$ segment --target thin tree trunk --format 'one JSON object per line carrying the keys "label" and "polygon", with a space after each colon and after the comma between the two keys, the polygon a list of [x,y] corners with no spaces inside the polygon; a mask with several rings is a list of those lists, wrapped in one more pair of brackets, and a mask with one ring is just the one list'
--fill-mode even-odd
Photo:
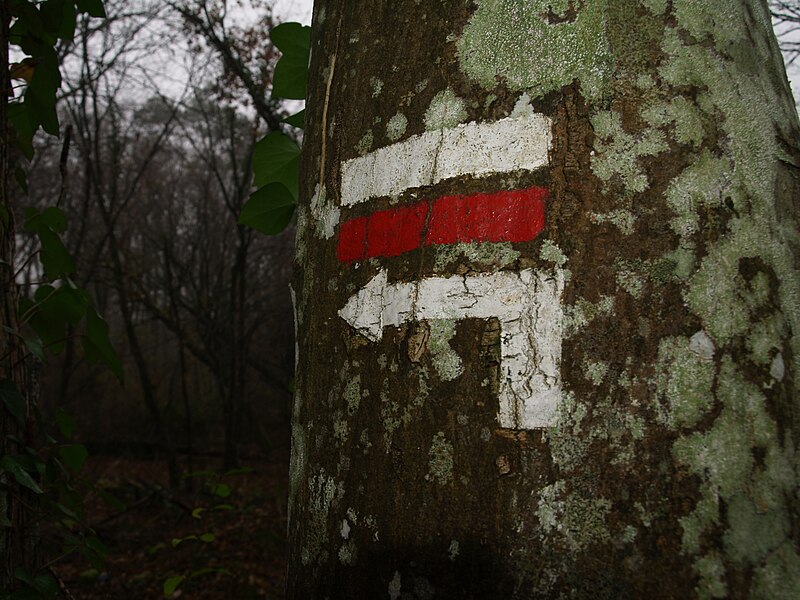
{"label": "thin tree trunk", "polygon": [[[9,27],[11,18],[7,1],[0,1],[0,124],[0,258],[0,346],[0,381],[10,381],[25,399],[25,423],[19,423],[5,405],[0,405],[0,457],[15,456],[24,453],[22,445],[30,443],[31,404],[37,400],[25,359],[24,349],[17,334],[18,290],[14,277],[15,221],[14,216],[15,208],[9,182],[9,172],[11,165],[11,148],[8,136],[8,90],[12,88],[9,73]],[[39,564],[39,544],[35,510],[38,499],[27,488],[19,485],[11,473],[3,472],[0,476],[0,587],[3,591],[17,588],[20,582],[15,578],[15,569],[20,568],[29,573],[34,573]]]}
{"label": "thin tree trunk", "polygon": [[297,242],[296,291],[299,353],[290,474],[289,598],[794,598],[800,586],[798,477],[800,329],[800,240],[797,203],[800,129],[764,1],[614,0],[408,3],[317,1],[315,8]]}

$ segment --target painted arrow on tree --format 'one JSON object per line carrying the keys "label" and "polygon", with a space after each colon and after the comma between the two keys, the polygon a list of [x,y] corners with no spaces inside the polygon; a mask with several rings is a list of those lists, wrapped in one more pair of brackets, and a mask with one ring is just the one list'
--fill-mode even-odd
{"label": "painted arrow on tree", "polygon": [[564,285],[563,273],[544,274],[528,269],[518,272],[505,271],[465,276],[429,277],[413,282],[388,283],[387,272],[382,269],[365,287],[351,297],[338,314],[362,334],[374,342],[380,341],[386,328],[417,320],[431,319],[498,318],[501,326],[501,377],[499,397],[499,420],[501,427],[530,429],[553,424],[560,393],[559,367],[561,352],[563,313],[560,300]]}

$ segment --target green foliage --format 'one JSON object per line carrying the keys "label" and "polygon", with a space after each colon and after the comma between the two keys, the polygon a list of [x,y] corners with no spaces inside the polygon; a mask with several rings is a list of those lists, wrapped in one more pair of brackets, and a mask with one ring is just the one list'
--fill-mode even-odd
{"label": "green foliage", "polygon": [[[275,235],[284,230],[290,223],[296,207],[299,187],[299,165],[300,147],[292,138],[282,132],[271,132],[256,144],[253,155],[254,185],[257,189],[251,194],[240,215],[239,223],[253,228],[268,235]],[[272,94],[273,98],[304,99],[306,95],[310,49],[310,28],[296,23],[284,23],[272,29],[270,36],[274,45],[283,53],[275,69]],[[283,120],[288,124],[303,129],[305,117],[305,109]]]}
{"label": "green foliage", "polygon": [[[176,548],[188,542],[195,542],[195,552],[194,563],[199,562],[203,545],[214,544],[218,536],[214,531],[208,531],[209,526],[203,522],[208,512],[235,510],[234,506],[230,504],[212,504],[208,506],[196,506],[191,513],[192,517],[198,521],[198,532],[179,538],[173,538],[170,543],[172,548]],[[234,491],[230,482],[231,478],[237,475],[251,472],[251,469],[236,469],[220,473],[208,470],[198,471],[187,474],[186,478],[198,478],[204,480],[204,487],[212,502],[219,498],[226,499],[230,497]],[[232,575],[228,569],[208,566],[190,569],[184,574],[170,576],[163,582],[163,592],[165,597],[170,597],[181,585],[203,575],[218,573]],[[166,544],[159,544],[147,550],[147,552],[154,553],[164,548]]]}
{"label": "green foliage", "polygon": [[270,235],[278,234],[286,228],[291,220],[296,206],[296,200],[283,184],[275,182],[266,185],[258,189],[251,195],[240,214],[239,223],[253,228],[263,233]]}
{"label": "green foliage", "polygon": [[[26,441],[9,436],[17,452],[0,456],[0,472],[8,474],[3,485],[11,485],[11,479],[37,497],[36,510],[28,516],[48,522],[48,530],[59,530],[62,554],[80,553],[96,567],[100,567],[107,550],[84,521],[83,506],[86,485],[79,476],[88,456],[87,448],[71,441],[75,428],[74,419],[61,408],[56,412],[56,424],[60,434],[50,433],[53,424],[46,423],[36,403],[27,403],[24,396],[10,378],[0,381],[1,406],[19,425]],[[73,40],[78,15],[105,16],[102,0],[8,0],[11,19],[8,43],[25,56],[8,67],[12,79],[21,83],[8,97],[8,143],[14,145],[29,160],[34,156],[33,138],[39,130],[55,136],[59,134],[56,98],[61,82],[58,50]],[[19,326],[30,328],[34,336],[6,327],[7,333],[20,339],[34,355],[43,361],[46,350],[57,355],[64,347],[67,336],[84,322],[82,337],[87,361],[101,361],[121,379],[120,361],[109,341],[107,324],[97,313],[88,294],[69,278],[77,269],[61,237],[67,229],[67,218],[59,208],[53,206],[42,209],[26,209],[24,227],[38,239],[40,247],[38,254],[44,280],[37,284],[31,296],[19,302]],[[16,600],[54,598],[59,592],[57,581],[47,573],[30,573],[17,566],[14,574],[21,587],[0,593],[0,599]],[[14,171],[15,180],[23,192],[27,194],[27,178],[23,169],[17,165]],[[7,228],[11,222],[9,206],[0,206],[0,224]],[[28,440],[42,440],[37,448],[30,447]]]}
{"label": "green foliage", "polygon": [[292,99],[306,99],[307,74],[310,52],[310,36],[311,28],[295,22],[288,22],[277,26],[270,31],[271,42],[282,52],[282,57],[277,63],[273,77],[273,97]]}

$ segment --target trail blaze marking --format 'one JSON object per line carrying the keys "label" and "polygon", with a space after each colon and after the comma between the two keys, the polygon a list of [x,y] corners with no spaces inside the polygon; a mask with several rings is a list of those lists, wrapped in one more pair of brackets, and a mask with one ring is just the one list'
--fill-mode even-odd
{"label": "trail blaze marking", "polygon": [[397,196],[408,189],[433,185],[444,180],[469,174],[475,176],[524,170],[531,171],[547,165],[551,136],[551,123],[548,117],[537,113],[522,117],[502,119],[492,123],[468,123],[449,129],[427,132],[379,149],[362,157],[346,161],[342,166],[341,194],[343,206],[354,205],[376,197]]}
{"label": "trail blaze marking", "polygon": [[341,226],[337,255],[340,261],[348,262],[380,256],[391,257],[425,246],[451,244],[462,242],[523,242],[533,240],[544,228],[544,202],[549,190],[542,187],[533,187],[526,190],[505,191],[467,196],[450,196],[439,198],[431,203],[423,202],[410,206],[376,212],[368,216],[349,220]]}
{"label": "trail blaze marking", "polygon": [[[543,274],[528,268],[520,272],[503,271],[462,276],[426,277],[414,282],[388,283],[387,272],[383,269],[362,289],[350,297],[338,314],[349,324],[373,342],[381,341],[385,328],[414,320],[433,319],[498,318],[500,322],[501,374],[498,419],[501,427],[531,429],[553,425],[560,396],[560,365],[563,321],[561,299],[564,286],[563,270]],[[430,186],[450,178],[539,169],[547,165],[551,138],[551,120],[543,115],[531,114],[490,123],[470,123],[450,129],[424,133],[342,164],[341,206],[352,206],[379,197],[396,197],[409,189]],[[344,263],[376,257],[394,257],[424,246],[474,242],[523,242],[532,240],[544,229],[547,188],[533,187],[527,189],[442,197],[377,212],[342,223],[336,255]]]}
{"label": "trail blaze marking", "polygon": [[531,269],[515,272],[504,271],[466,276],[430,277],[414,282],[387,283],[387,272],[382,269],[365,287],[351,297],[339,313],[344,320],[374,343],[381,340],[385,328],[416,320],[431,319],[498,318],[501,325],[501,378],[499,398],[499,420],[501,427],[530,429],[553,424],[560,395],[560,364],[563,315],[560,300],[564,285],[563,273],[541,274]]}

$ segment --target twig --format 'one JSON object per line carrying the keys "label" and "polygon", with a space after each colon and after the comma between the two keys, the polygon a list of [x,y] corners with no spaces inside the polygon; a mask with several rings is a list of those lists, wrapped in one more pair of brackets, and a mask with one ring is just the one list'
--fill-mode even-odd
{"label": "twig", "polygon": [[57,574],[51,565],[48,570],[52,576],[56,579],[60,590],[63,596],[68,600],[76,600],[75,598],[67,588],[65,583],[61,577]]}
{"label": "twig", "polygon": [[68,166],[67,164],[72,134],[72,124],[69,124],[65,130],[64,140],[60,157],[59,168],[61,179],[61,184],[58,199],[55,206],[60,206],[66,196],[68,187]]}

